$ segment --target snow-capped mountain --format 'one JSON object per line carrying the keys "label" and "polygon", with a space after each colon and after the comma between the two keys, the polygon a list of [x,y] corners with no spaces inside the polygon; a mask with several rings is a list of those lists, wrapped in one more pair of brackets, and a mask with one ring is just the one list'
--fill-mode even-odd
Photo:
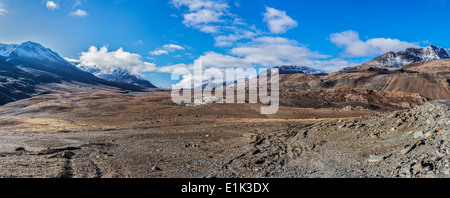
{"label": "snow-capped mountain", "polygon": [[368,62],[369,65],[376,66],[392,67],[397,68],[402,67],[405,65],[416,62],[444,59],[450,58],[450,49],[446,49],[432,45],[424,48],[409,48],[405,50],[397,52],[389,52],[382,55]]}
{"label": "snow-capped mountain", "polygon": [[127,70],[123,68],[119,68],[115,69],[111,72],[106,72],[102,70],[102,69],[96,66],[87,66],[79,64],[78,63],[77,67],[98,77],[102,79],[114,82],[120,82],[127,83],[147,88],[157,88],[152,83],[146,80],[140,76],[132,74],[132,73]]}
{"label": "snow-capped mountain", "polygon": [[17,45],[13,44],[0,44],[0,56],[6,57],[10,55],[9,54],[13,49],[17,47]]}
{"label": "snow-capped mountain", "polygon": [[131,84],[112,82],[98,78],[92,74],[79,69],[69,62],[62,58],[55,52],[37,43],[29,42],[15,45],[5,44],[0,44],[0,105],[20,99],[28,98],[37,95],[58,92],[82,92],[92,90],[118,90],[141,91],[142,88]]}
{"label": "snow-capped mountain", "polygon": [[29,62],[39,62],[48,66],[58,64],[69,64],[66,60],[62,58],[56,53],[49,49],[44,47],[40,44],[28,41],[23,43],[19,45],[14,44],[10,45],[2,44],[0,46],[0,56],[6,57],[8,59],[13,62],[15,60],[19,60],[22,62],[26,61]]}
{"label": "snow-capped mountain", "polygon": [[288,66],[284,65],[286,66],[278,66],[274,68],[279,68],[279,74],[290,74],[301,73],[311,75],[321,76],[325,76],[329,74],[323,71],[307,67],[303,66]]}

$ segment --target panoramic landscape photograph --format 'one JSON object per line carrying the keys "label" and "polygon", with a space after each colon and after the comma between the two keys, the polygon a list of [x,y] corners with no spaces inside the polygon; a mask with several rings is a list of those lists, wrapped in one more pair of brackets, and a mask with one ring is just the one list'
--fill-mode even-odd
{"label": "panoramic landscape photograph", "polygon": [[[365,1],[343,0],[67,0],[0,0],[0,178],[172,178],[197,179],[244,178],[251,179],[280,178],[450,178],[450,0],[369,0]],[[207,192],[234,189],[223,186],[204,187],[188,184],[175,187],[182,192]],[[251,189],[261,188],[261,192],[272,190],[268,184],[255,184]]]}

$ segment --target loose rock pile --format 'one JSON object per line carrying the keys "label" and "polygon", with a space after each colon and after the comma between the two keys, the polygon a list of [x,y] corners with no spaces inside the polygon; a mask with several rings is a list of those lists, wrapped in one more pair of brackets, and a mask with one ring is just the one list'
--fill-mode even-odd
{"label": "loose rock pile", "polygon": [[346,120],[323,121],[309,126],[298,126],[294,124],[288,125],[286,130],[260,134],[255,134],[254,145],[248,148],[248,152],[231,161],[225,166],[227,170],[241,170],[247,173],[254,172],[251,176],[264,177],[396,177],[450,177],[450,101],[432,101],[405,111],[379,113],[369,116]]}
{"label": "loose rock pile", "polygon": [[414,112],[414,118],[417,119],[416,127],[423,129],[421,130],[413,132],[413,138],[417,139],[416,143],[411,145],[406,145],[402,152],[403,156],[399,159],[400,163],[394,172],[394,176],[403,177],[450,177],[450,114],[448,102],[440,101],[435,101],[409,111]]}

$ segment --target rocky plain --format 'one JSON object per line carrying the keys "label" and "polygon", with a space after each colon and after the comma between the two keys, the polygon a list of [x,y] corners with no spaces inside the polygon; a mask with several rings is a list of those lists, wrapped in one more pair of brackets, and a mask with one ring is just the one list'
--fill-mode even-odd
{"label": "rocky plain", "polygon": [[[123,178],[184,178],[239,177],[250,178],[275,177],[449,177],[450,101],[429,101],[423,98],[404,109],[391,109],[393,105],[386,109],[372,109],[356,105],[361,104],[359,99],[370,97],[358,95],[349,98],[358,98],[354,102],[339,102],[332,106],[317,108],[282,106],[276,115],[260,115],[259,104],[212,104],[188,107],[172,104],[168,90],[158,90],[145,94],[134,94],[114,92],[93,92],[43,95],[7,104],[0,108],[0,177]],[[283,96],[286,102],[289,96]]]}

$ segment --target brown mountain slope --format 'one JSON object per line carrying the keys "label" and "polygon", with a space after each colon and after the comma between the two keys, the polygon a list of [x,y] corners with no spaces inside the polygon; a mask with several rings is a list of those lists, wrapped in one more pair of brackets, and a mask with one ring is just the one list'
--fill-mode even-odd
{"label": "brown mountain slope", "polygon": [[394,75],[384,76],[380,77],[378,81],[374,81],[370,86],[370,88],[375,90],[392,91],[406,91],[410,92],[419,93],[429,98],[434,99],[450,99],[450,89],[448,79],[442,76],[437,75],[419,74],[410,74],[406,73],[401,75]]}
{"label": "brown mountain slope", "polygon": [[280,76],[281,86],[288,88],[294,87],[307,89],[340,88],[359,88],[373,90],[394,92],[399,91],[418,93],[430,99],[450,99],[450,59],[438,60],[408,64],[399,69],[390,71],[380,68],[368,67],[370,68],[364,68],[360,66],[355,67],[346,71],[336,72],[324,77],[300,76]]}
{"label": "brown mountain slope", "polygon": [[450,59],[444,59],[440,60],[430,61],[414,63],[404,66],[403,69],[406,71],[416,72],[423,73],[434,74],[438,74],[443,75],[447,77],[450,77]]}
{"label": "brown mountain slope", "polygon": [[365,89],[349,88],[341,88],[337,89],[283,89],[280,95],[280,104],[284,106],[318,108],[343,108],[349,106],[357,106],[369,109],[377,109],[392,110],[408,108],[423,104],[428,100],[421,95],[416,93],[404,92],[397,92],[377,91]]}
{"label": "brown mountain slope", "polygon": [[350,73],[344,73],[323,79],[317,88],[341,88],[345,87],[360,88],[383,91],[403,91],[419,93],[431,99],[450,99],[450,88],[448,80],[445,76],[433,74],[419,73],[406,72],[392,71],[394,72],[380,73],[370,73],[366,72]]}
{"label": "brown mountain slope", "polygon": [[294,74],[281,74],[280,77],[280,85],[285,88],[296,88],[309,89],[316,86],[315,83],[320,82],[320,77],[313,75],[309,75],[301,73],[298,73]]}

